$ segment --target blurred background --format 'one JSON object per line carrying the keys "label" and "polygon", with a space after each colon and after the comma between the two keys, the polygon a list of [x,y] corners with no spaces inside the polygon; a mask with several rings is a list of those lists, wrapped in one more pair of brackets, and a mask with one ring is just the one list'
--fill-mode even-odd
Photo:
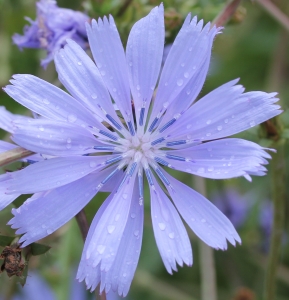
{"label": "blurred background", "polygon": [[[253,300],[262,299],[273,219],[273,183],[280,179],[285,186],[287,196],[289,191],[288,176],[289,158],[288,135],[289,125],[289,24],[287,29],[269,12],[257,1],[243,0],[222,33],[215,40],[209,73],[200,96],[230,80],[240,77],[240,83],[246,87],[246,91],[261,90],[268,92],[278,91],[280,98],[280,103],[285,111],[279,119],[283,134],[277,142],[266,134],[266,125],[257,126],[237,136],[259,143],[265,147],[278,147],[277,143],[281,143],[285,154],[281,162],[284,175],[279,178],[271,169],[271,161],[268,167],[268,175],[264,177],[254,177],[251,184],[243,178],[228,180],[206,180],[207,196],[231,219],[242,239],[242,245],[234,247],[230,245],[226,252],[214,250],[218,300]],[[154,238],[150,215],[150,207],[148,197],[144,203],[146,210],[143,243],[139,264],[127,299],[186,300],[201,300],[199,243],[192,231],[188,230],[193,247],[194,263],[192,267],[185,266],[172,276],[167,273],[160,258]],[[84,285],[77,282],[73,277],[81,255],[83,243],[76,221],[72,220],[56,232],[40,242],[51,247],[46,254],[30,257],[27,286],[37,285],[29,281],[34,271],[45,286],[52,294],[50,299],[64,300],[73,298],[75,285],[80,285],[81,292],[75,299],[90,299],[95,296],[85,291]],[[40,60],[46,55],[44,50],[32,49],[25,49],[21,52],[12,42],[11,36],[16,33],[22,34],[26,16],[35,19],[36,13],[35,0],[0,0],[0,87],[7,85],[12,75],[19,73],[33,74],[52,83],[57,83],[57,75],[52,61],[46,70],[40,67]],[[111,13],[115,18],[124,46],[131,27],[140,18],[144,16],[155,6],[161,3],[156,0],[57,0],[58,6],[86,12],[90,17],[95,18]],[[190,12],[207,22],[213,20],[222,10],[227,2],[222,0],[164,0],[166,32],[166,46],[172,43],[186,16]],[[289,243],[288,220],[286,220],[283,233],[281,254],[276,279],[276,300],[289,300]],[[33,296],[27,296],[15,276],[8,278],[5,272],[0,277],[0,299],[16,299],[14,295],[31,300]],[[6,224],[12,216],[10,212],[12,207],[21,205],[25,198],[20,197],[16,202],[0,212],[0,235],[14,236],[14,231]],[[0,89],[0,104],[16,114],[30,114]],[[90,223],[98,208],[108,194],[100,193],[86,208],[87,217]],[[289,0],[271,1],[289,17]],[[185,174],[177,173],[176,177],[192,187],[193,179]],[[9,140],[9,135],[0,129],[0,138]],[[21,168],[21,163],[12,165],[12,168]],[[287,217],[289,210],[287,201],[285,211]],[[272,153],[273,161],[276,155]],[[39,295],[38,299],[45,299]],[[0,174],[5,168],[0,169]]]}

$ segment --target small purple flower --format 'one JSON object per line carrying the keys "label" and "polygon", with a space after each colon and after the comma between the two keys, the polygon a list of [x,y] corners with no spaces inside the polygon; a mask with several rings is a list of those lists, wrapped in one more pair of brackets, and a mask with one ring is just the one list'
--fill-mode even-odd
{"label": "small purple flower", "polygon": [[85,28],[85,23],[89,20],[88,16],[80,12],[58,7],[56,1],[52,0],[41,0],[36,4],[37,8],[37,19],[34,21],[29,18],[25,18],[30,24],[30,26],[24,26],[24,35],[15,34],[13,37],[13,41],[20,49],[25,48],[39,48],[47,50],[47,57],[41,61],[41,66],[45,67],[53,60],[55,52],[61,48],[66,44],[66,39],[70,38],[78,43],[83,49],[87,48],[87,36]]}
{"label": "small purple flower", "polygon": [[[165,170],[170,168],[213,179],[223,179],[242,176],[250,180],[250,175],[263,176],[266,171],[264,165],[270,157],[262,147],[246,140],[226,137],[247,129],[281,113],[275,99],[276,93],[254,92],[244,93],[244,88],[234,80],[219,87],[195,103],[194,102],[203,85],[208,70],[213,39],[221,30],[188,15],[170,51],[159,78],[162,60],[164,44],[164,25],[163,6],[159,5],[133,26],[129,36],[125,53],[113,17],[99,19],[86,27],[95,64],[75,42],[71,41],[54,57],[60,80],[71,95],[52,85],[32,75],[15,75],[5,90],[15,100],[43,117],[42,119],[16,120],[12,139],[18,144],[37,153],[54,157],[33,164],[20,171],[11,173],[6,193],[37,193],[17,209],[13,210],[14,218],[9,222],[18,234],[23,234],[20,241],[25,246],[52,233],[78,213],[99,191],[107,186],[112,192],[99,209],[91,225],[85,244],[77,276],[80,281],[85,280],[87,287],[93,291],[100,282],[100,290],[107,293],[112,290],[123,296],[127,295],[138,262],[141,246],[143,227],[144,176],[146,177],[150,193],[152,222],[157,245],[168,273],[177,270],[177,265],[192,265],[192,252],[189,239],[180,215],[200,239],[215,249],[227,249],[227,241],[234,245],[241,240],[231,222],[207,199],[173,177]],[[154,98],[154,92],[158,78],[158,88]]]}
{"label": "small purple flower", "polygon": [[237,191],[233,189],[229,189],[224,192],[225,193],[214,195],[213,200],[214,204],[225,214],[236,228],[241,227],[244,223],[246,220],[247,214],[250,207],[248,201],[237,192]]}

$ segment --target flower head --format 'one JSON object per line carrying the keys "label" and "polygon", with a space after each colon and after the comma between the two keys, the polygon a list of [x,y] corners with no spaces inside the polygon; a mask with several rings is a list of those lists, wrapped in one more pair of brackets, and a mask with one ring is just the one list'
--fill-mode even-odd
{"label": "flower head", "polygon": [[[159,5],[133,26],[129,36],[125,54],[113,17],[100,19],[87,26],[87,32],[95,64],[75,42],[71,41],[56,55],[55,62],[60,80],[71,95],[52,85],[32,75],[15,75],[5,90],[12,98],[44,118],[33,120],[16,120],[12,140],[23,147],[51,158],[33,164],[20,171],[12,173],[7,184],[7,193],[36,193],[19,208],[13,211],[14,217],[10,222],[13,228],[18,228],[17,233],[24,234],[19,241],[25,246],[52,233],[74,216],[100,191],[111,191],[110,195],[99,209],[90,227],[77,275],[80,281],[85,280],[88,287],[93,291],[100,282],[101,289],[107,292],[111,289],[123,296],[127,294],[138,262],[141,245],[143,222],[144,180],[146,176],[150,193],[152,222],[157,245],[166,268],[171,273],[178,265],[192,265],[192,252],[189,239],[180,215],[200,238],[213,248],[226,250],[228,241],[234,245],[241,240],[230,221],[207,199],[169,174],[165,169],[174,169],[209,178],[222,179],[243,176],[250,180],[250,175],[263,176],[266,170],[263,166],[270,157],[260,145],[245,140],[226,137],[254,126],[280,113],[274,93],[254,92],[244,93],[244,88],[235,80],[221,86],[195,103],[196,98],[203,85],[208,69],[213,39],[220,30],[188,15],[170,51],[159,78],[164,44],[164,27],[163,6]],[[159,79],[159,84],[155,95],[154,90]]]}
{"label": "flower head", "polygon": [[50,61],[52,61],[56,51],[63,47],[66,43],[66,39],[70,38],[77,42],[82,48],[87,48],[87,36],[85,28],[85,23],[89,20],[88,16],[80,12],[58,7],[56,1],[52,0],[41,0],[36,4],[37,8],[37,17],[35,21],[28,18],[26,18],[30,25],[24,27],[24,35],[15,34],[13,37],[13,41],[20,49],[25,48],[39,48],[47,50],[47,57],[41,61],[41,66],[46,67]]}

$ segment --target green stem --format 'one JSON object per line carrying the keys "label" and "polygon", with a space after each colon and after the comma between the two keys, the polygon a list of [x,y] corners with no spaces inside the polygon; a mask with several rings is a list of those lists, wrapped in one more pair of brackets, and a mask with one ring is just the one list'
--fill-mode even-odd
{"label": "green stem", "polygon": [[272,229],[268,262],[265,280],[264,295],[264,300],[275,300],[276,281],[276,277],[281,247],[284,222],[285,202],[286,195],[285,186],[285,168],[284,170],[285,162],[284,158],[285,156],[284,146],[282,143],[278,148],[278,153],[274,157],[272,163],[273,194],[274,212],[273,229]]}
{"label": "green stem", "polygon": [[[215,273],[214,253],[212,248],[207,245],[200,240],[199,242],[200,260],[201,284],[201,300],[217,300],[216,274]],[[204,196],[206,197],[206,186],[205,179],[201,177],[194,177],[194,183],[195,189]]]}

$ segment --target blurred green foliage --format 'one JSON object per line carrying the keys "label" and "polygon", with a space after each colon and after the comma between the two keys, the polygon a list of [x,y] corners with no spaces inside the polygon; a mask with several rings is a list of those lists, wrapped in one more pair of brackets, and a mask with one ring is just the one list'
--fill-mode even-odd
{"label": "blurred green foliage", "polygon": [[[249,1],[243,1],[230,23],[223,29],[223,33],[217,37],[214,45],[209,74],[201,94],[205,94],[225,82],[240,77],[240,82],[249,90],[279,91],[283,109],[287,111],[289,94],[289,59],[288,36],[276,21],[257,5]],[[222,181],[207,180],[209,198],[217,190],[223,190],[228,187],[234,187],[251,199],[252,206],[246,222],[239,231],[243,244],[235,248],[230,245],[228,252],[215,251],[218,291],[219,299],[240,299],[233,297],[241,287],[246,287],[256,294],[256,299],[261,299],[265,269],[266,253],[261,251],[262,236],[259,229],[258,208],[264,200],[271,199],[270,185],[272,181],[269,164],[267,177],[253,178],[253,183],[249,183],[244,178]],[[187,299],[200,299],[200,276],[197,239],[189,229],[194,255],[194,267],[184,267],[172,276],[166,273],[156,246],[151,223],[148,196],[145,203],[145,224],[142,251],[138,268],[128,299],[142,299],[171,300],[175,299],[173,295],[178,295],[178,300]],[[46,54],[42,50],[25,49],[21,52],[12,42],[11,37],[14,33],[21,33],[26,22],[23,17],[35,18],[35,0],[0,0],[0,87],[5,86],[13,74],[22,73],[34,74],[50,82],[56,82],[57,78],[53,63],[45,71],[40,68],[40,58]],[[79,262],[83,244],[77,223],[73,220],[51,235],[42,242],[51,247],[47,254],[31,258],[29,267],[40,271],[57,293],[59,300],[69,299],[70,272]],[[161,2],[156,0],[84,0],[58,0],[58,6],[87,11],[92,18],[101,17],[106,14],[114,15],[124,46],[130,29],[136,21],[147,14],[152,8]],[[220,13],[226,2],[222,0],[164,0],[166,29],[166,44],[172,43],[184,19],[189,12],[207,21],[211,21]],[[288,222],[287,220],[282,256],[282,271],[278,272],[277,300],[289,299],[289,267]],[[272,142],[266,138],[261,125],[238,136],[257,142],[270,148]],[[30,114],[19,105],[0,89],[0,104],[15,113]],[[0,235],[13,235],[14,231],[5,225],[11,217],[11,206],[0,212]],[[97,196],[85,209],[90,223],[98,208],[105,198],[106,194]],[[0,294],[5,295],[15,287],[13,279],[9,280],[2,273],[0,283]],[[177,173],[178,179],[192,186],[192,180],[185,175]],[[283,127],[289,127],[289,115],[285,112],[281,118]],[[282,59],[281,75],[274,73],[276,64]],[[280,58],[278,48],[287,46],[287,55]],[[8,135],[0,130],[1,137],[8,140]],[[287,156],[285,167],[288,171],[289,160]],[[288,142],[285,141],[288,154]],[[288,216],[288,204],[286,210]]]}

